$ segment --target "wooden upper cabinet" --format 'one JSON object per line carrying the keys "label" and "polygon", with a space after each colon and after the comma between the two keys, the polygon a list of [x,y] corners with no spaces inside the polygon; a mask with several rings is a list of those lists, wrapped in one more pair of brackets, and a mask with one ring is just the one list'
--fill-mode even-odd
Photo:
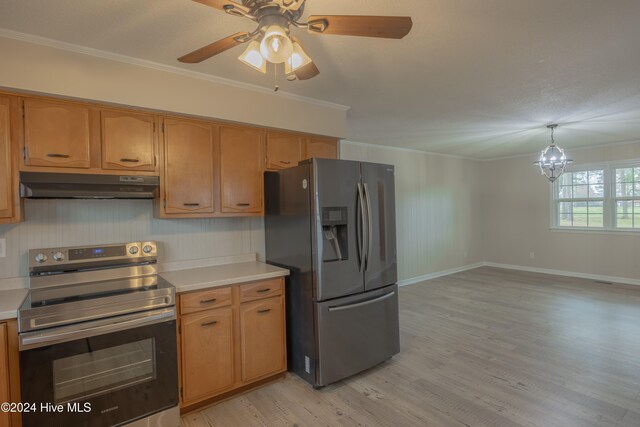
{"label": "wooden upper cabinet", "polygon": [[49,101],[36,99],[24,99],[23,103],[24,113],[24,129],[25,165],[67,168],[90,168],[90,142],[91,134],[90,107],[74,103]]}
{"label": "wooden upper cabinet", "polygon": [[[8,346],[8,340],[7,325],[3,323],[0,326],[0,403],[10,402],[9,377]],[[0,411],[0,426],[10,426],[10,421],[9,412]]]}
{"label": "wooden upper cabinet", "polygon": [[282,297],[274,297],[255,302],[242,304],[240,308],[240,327],[242,362],[242,381],[249,381],[285,370],[286,366],[286,343],[284,309],[284,301]]}
{"label": "wooden upper cabinet", "polygon": [[221,209],[223,213],[261,213],[263,209],[263,169],[262,164],[263,160],[262,147],[264,133],[260,130],[250,128],[230,127],[220,127],[220,174],[221,196]]}
{"label": "wooden upper cabinet", "polygon": [[182,367],[183,400],[186,405],[208,397],[223,389],[231,387],[234,382],[234,352],[232,312],[232,308],[223,308],[184,316],[181,321],[182,335],[181,347]]}
{"label": "wooden upper cabinet", "polygon": [[117,170],[156,171],[156,117],[152,115],[103,110],[101,114],[102,158],[102,169]]}
{"label": "wooden upper cabinet", "polygon": [[206,122],[201,122],[171,119],[165,119],[164,124],[164,161],[165,165],[164,178],[164,210],[166,214],[210,214],[214,212],[213,166],[214,146],[216,135],[214,126]]}
{"label": "wooden upper cabinet", "polygon": [[[13,190],[11,149],[10,126],[10,98],[0,97],[0,219],[5,219],[13,217]],[[4,402],[1,398],[0,402]]]}
{"label": "wooden upper cabinet", "polygon": [[338,159],[338,142],[336,138],[320,137],[314,137],[308,137],[306,143],[306,150],[305,157],[306,159],[313,158],[319,158]]}
{"label": "wooden upper cabinet", "polygon": [[266,169],[276,170],[296,166],[303,158],[303,146],[304,138],[293,134],[275,133],[267,133],[266,140]]}

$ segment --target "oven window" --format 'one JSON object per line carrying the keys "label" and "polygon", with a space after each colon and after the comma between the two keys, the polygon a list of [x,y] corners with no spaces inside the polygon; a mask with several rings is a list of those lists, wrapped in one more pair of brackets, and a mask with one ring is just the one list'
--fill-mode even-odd
{"label": "oven window", "polygon": [[81,354],[53,361],[53,369],[54,400],[56,404],[64,403],[80,399],[86,399],[97,396],[130,386],[156,380],[155,341],[153,337],[144,340]]}

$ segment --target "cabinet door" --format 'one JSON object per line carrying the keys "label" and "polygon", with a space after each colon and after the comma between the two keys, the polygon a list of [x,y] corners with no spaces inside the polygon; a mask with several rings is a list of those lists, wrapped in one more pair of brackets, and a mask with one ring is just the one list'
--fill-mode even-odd
{"label": "cabinet door", "polygon": [[338,159],[338,144],[336,138],[310,137],[307,138],[305,158],[319,158]]}
{"label": "cabinet door", "polygon": [[270,374],[274,374],[286,370],[286,352],[284,303],[282,297],[275,297],[251,303],[242,304],[240,308],[242,367],[242,381],[247,382]]}
{"label": "cabinet door", "polygon": [[282,169],[295,166],[303,159],[302,151],[303,147],[303,140],[300,136],[275,133],[268,133],[266,139],[266,168],[274,170]]}
{"label": "cabinet door", "polygon": [[64,167],[73,168],[90,168],[90,112],[89,108],[78,104],[30,99],[24,99],[24,140],[26,152],[24,164],[32,166]]}
{"label": "cabinet door", "polygon": [[153,115],[129,113],[112,111],[101,111],[102,153],[102,168],[112,170],[123,170],[156,171],[156,120]]}
{"label": "cabinet door", "polygon": [[[0,403],[10,402],[9,389],[9,378],[8,355],[7,332],[7,328],[6,324],[0,324]],[[0,411],[0,426],[10,426],[9,412]]]}
{"label": "cabinet door", "polygon": [[10,150],[10,102],[8,98],[0,98],[0,218],[11,218],[13,214],[12,204],[13,204],[12,168]]}
{"label": "cabinet door", "polygon": [[206,123],[175,120],[166,120],[164,127],[165,171],[164,193],[165,199],[165,212],[169,214],[214,213],[213,196],[213,161],[214,139],[214,127]]}
{"label": "cabinet door", "polygon": [[261,213],[263,208],[263,184],[262,149],[263,131],[247,128],[241,128],[221,127],[220,132],[220,172],[222,213]]}
{"label": "cabinet door", "polygon": [[182,352],[183,402],[187,404],[210,397],[232,386],[234,382],[232,308],[225,308],[184,316],[182,318]]}

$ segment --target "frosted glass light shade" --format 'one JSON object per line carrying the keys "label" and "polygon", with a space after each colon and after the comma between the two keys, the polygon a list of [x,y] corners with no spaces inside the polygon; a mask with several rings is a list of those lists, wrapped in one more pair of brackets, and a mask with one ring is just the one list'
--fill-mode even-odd
{"label": "frosted glass light shade", "polygon": [[285,30],[280,25],[272,25],[266,28],[264,36],[260,44],[260,51],[263,57],[270,62],[275,63],[283,63],[293,54],[293,45]]}
{"label": "frosted glass light shade", "polygon": [[260,49],[260,43],[254,40],[250,42],[246,50],[240,55],[238,59],[242,62],[256,70],[264,74],[266,73],[266,60],[262,55]]}
{"label": "frosted glass light shade", "polygon": [[285,63],[285,74],[289,74],[305,66],[312,62],[312,60],[306,53],[302,47],[299,43],[294,41],[293,44],[293,52],[290,56]]}

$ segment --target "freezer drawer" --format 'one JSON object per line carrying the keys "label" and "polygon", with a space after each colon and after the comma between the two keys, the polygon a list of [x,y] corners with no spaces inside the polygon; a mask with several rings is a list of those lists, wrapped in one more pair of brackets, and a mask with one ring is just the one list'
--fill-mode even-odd
{"label": "freezer drawer", "polygon": [[340,380],[372,367],[390,358],[399,352],[398,285],[393,285],[388,287],[357,295],[321,303],[317,303],[318,329],[318,356],[317,386],[324,386]]}

